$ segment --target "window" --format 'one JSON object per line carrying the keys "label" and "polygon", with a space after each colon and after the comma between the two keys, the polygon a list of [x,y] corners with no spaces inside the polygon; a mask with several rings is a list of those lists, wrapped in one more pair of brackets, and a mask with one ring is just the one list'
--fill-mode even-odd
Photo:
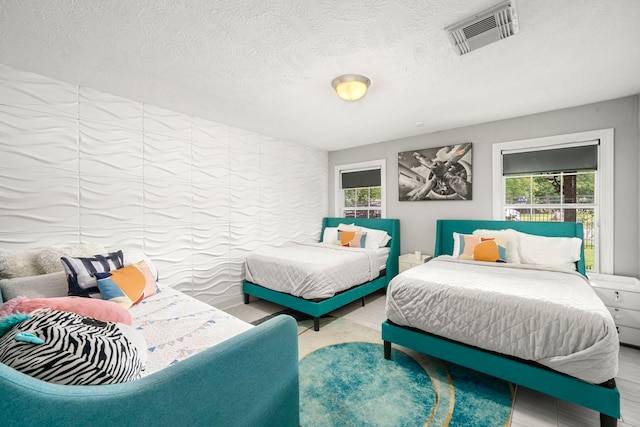
{"label": "window", "polygon": [[385,216],[384,188],[385,184],[385,160],[380,160],[353,164],[336,166],[335,173],[336,216],[348,218],[381,218]]}
{"label": "window", "polygon": [[587,270],[598,273],[611,273],[613,269],[612,249],[613,245],[612,235],[613,203],[611,196],[613,192],[613,129],[494,144],[493,148],[494,198],[494,218],[518,221],[555,221],[578,222],[583,223],[585,262]]}

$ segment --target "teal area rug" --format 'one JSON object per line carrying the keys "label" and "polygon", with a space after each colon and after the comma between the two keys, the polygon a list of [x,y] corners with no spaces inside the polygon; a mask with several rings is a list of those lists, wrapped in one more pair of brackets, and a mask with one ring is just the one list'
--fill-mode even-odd
{"label": "teal area rug", "polygon": [[334,319],[318,332],[312,332],[304,322],[299,322],[301,353],[300,367],[301,423],[302,427],[357,426],[429,426],[500,427],[509,426],[514,393],[512,385],[504,381],[452,364],[446,364],[441,361],[410,350],[406,352],[393,348],[391,361],[384,359],[379,332],[343,319]]}

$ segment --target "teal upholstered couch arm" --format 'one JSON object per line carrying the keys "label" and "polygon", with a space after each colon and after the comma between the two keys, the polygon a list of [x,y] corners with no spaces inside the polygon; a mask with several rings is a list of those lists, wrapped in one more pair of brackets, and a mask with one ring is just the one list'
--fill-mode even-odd
{"label": "teal upholstered couch arm", "polygon": [[297,325],[294,319],[288,316],[278,316],[270,320],[176,364],[136,381],[121,384],[98,386],[63,386],[40,381],[0,364],[0,410],[3,425],[18,426],[173,426],[299,426],[299,395]]}

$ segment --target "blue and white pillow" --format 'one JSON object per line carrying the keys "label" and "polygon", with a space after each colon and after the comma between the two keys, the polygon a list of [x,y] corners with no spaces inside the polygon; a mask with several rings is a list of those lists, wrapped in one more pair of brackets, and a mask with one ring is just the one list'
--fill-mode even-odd
{"label": "blue and white pillow", "polygon": [[68,295],[72,296],[91,297],[100,297],[100,292],[96,280],[96,273],[107,273],[124,267],[124,258],[122,250],[119,251],[91,257],[62,257],[61,260],[64,267],[69,288]]}

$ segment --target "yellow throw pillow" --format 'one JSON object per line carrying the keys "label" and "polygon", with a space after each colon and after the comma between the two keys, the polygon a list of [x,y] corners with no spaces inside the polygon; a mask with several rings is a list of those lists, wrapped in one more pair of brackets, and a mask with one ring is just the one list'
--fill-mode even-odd
{"label": "yellow throw pillow", "polygon": [[366,240],[366,232],[356,231],[338,231],[338,241],[341,246],[347,247],[351,247],[364,248]]}
{"label": "yellow throw pillow", "polygon": [[488,238],[470,235],[457,234],[457,238],[459,239],[458,243],[460,251],[459,259],[482,261],[489,262],[506,262],[506,253],[507,243],[505,238]]}

